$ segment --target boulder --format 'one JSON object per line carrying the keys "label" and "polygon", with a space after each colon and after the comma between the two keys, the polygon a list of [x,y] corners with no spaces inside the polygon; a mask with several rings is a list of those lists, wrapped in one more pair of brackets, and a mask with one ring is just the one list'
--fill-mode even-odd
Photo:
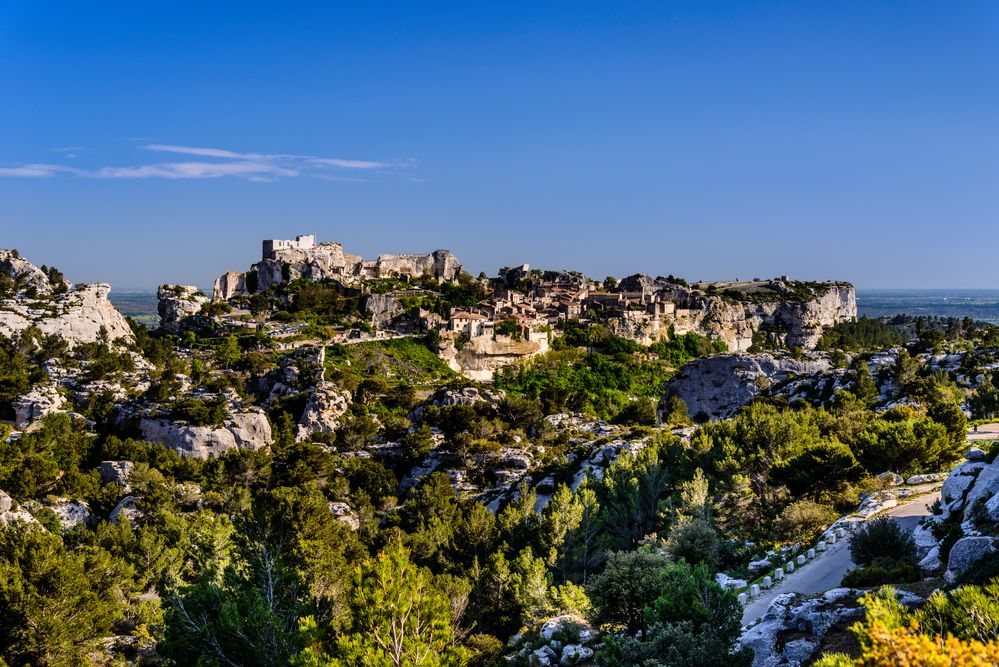
{"label": "boulder", "polygon": [[223,426],[196,426],[163,418],[142,418],[138,424],[145,440],[163,445],[177,452],[182,456],[199,459],[206,459],[237,449],[257,450],[270,446],[272,439],[271,429],[264,412],[257,407],[251,407],[229,413]]}
{"label": "boulder", "polygon": [[12,509],[13,503],[13,499],[6,493],[0,490],[0,514],[6,513]]}
{"label": "boulder", "polygon": [[953,546],[949,555],[945,577],[948,582],[952,582],[982,557],[994,551],[995,547],[991,537],[965,537],[958,540]]}
{"label": "boulder", "polygon": [[104,484],[113,483],[118,485],[127,493],[130,488],[128,481],[130,475],[135,468],[135,464],[130,461],[102,461],[98,467],[98,471]]}
{"label": "boulder", "polygon": [[976,507],[979,503],[983,504],[994,496],[999,492],[999,465],[985,465],[979,473],[973,484],[967,493],[965,500],[964,507],[966,513]]}
{"label": "boulder", "polygon": [[533,651],[530,664],[545,667],[558,664],[559,657],[552,648],[546,645]]}
{"label": "boulder", "polygon": [[29,392],[15,399],[12,404],[15,414],[15,428],[22,430],[26,428],[32,423],[51,413],[62,410],[66,403],[55,384],[37,386]]}
{"label": "boulder", "polygon": [[138,524],[138,520],[144,515],[139,507],[140,498],[133,496],[127,496],[118,503],[109,515],[110,522],[116,524],[123,519],[134,527]]}
{"label": "boulder", "polygon": [[935,572],[943,567],[940,557],[940,547],[934,545],[920,561],[919,565],[921,569],[927,572]]}
{"label": "boulder", "polygon": [[41,500],[41,505],[53,511],[63,529],[68,530],[78,525],[93,525],[93,516],[86,502],[58,497],[53,497]]}
{"label": "boulder", "polygon": [[353,530],[358,530],[360,526],[360,522],[357,515],[347,503],[332,501],[329,504],[330,511],[336,516],[338,520],[348,526]]}
{"label": "boulder", "polygon": [[921,485],[935,482],[947,479],[949,473],[942,472],[940,473],[934,473],[915,475],[909,477],[906,481],[906,485]]}
{"label": "boulder", "polygon": [[985,458],[985,452],[977,446],[972,446],[967,450],[965,454],[965,458],[969,461],[983,461]]}
{"label": "boulder", "polygon": [[896,473],[888,471],[877,475],[877,479],[882,481],[889,486],[900,486],[905,482],[904,478]]}
{"label": "boulder", "polygon": [[158,304],[158,312],[160,319],[160,327],[167,331],[177,332],[181,330],[181,323],[186,319],[199,313],[204,305],[211,301],[197,286],[165,284],[160,286],[157,292]]}
{"label": "boulder", "polygon": [[575,644],[568,644],[562,648],[560,660],[559,664],[564,666],[575,665],[593,658],[594,652],[591,648]]}
{"label": "boulder", "polygon": [[350,393],[327,381],[322,381],[315,388],[309,396],[304,411],[298,423],[297,441],[306,441],[311,436],[318,433],[331,433],[336,431],[341,423],[341,419],[349,408],[351,401]]}

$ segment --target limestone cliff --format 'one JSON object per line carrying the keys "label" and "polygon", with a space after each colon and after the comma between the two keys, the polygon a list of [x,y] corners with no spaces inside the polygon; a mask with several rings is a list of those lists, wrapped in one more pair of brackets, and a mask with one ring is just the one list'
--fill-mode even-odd
{"label": "limestone cliff", "polygon": [[693,286],[637,275],[622,280],[616,291],[628,294],[640,302],[641,307],[622,310],[609,319],[609,326],[614,333],[647,344],[666,334],[671,328],[678,334],[693,332],[724,341],[731,352],[747,351],[753,344],[754,335],[762,331],[781,345],[809,349],[816,347],[825,328],[856,318],[857,311],[854,287],[846,283],[805,283],[783,279],[737,283],[716,283]]}
{"label": "limestone cliff", "polygon": [[452,369],[475,381],[491,382],[495,371],[524,359],[547,352],[549,348],[547,335],[535,335],[530,339],[517,339],[505,336],[474,336],[458,349],[454,340],[447,339],[443,342],[439,355]]}
{"label": "limestone cliff", "polygon": [[765,354],[724,354],[698,359],[685,364],[667,384],[660,408],[667,409],[666,403],[670,397],[678,397],[686,403],[689,416],[698,421],[727,418],[754,398],[775,385],[790,380],[795,377],[828,371],[832,365],[827,355],[813,353],[798,359],[786,354],[777,355]]}
{"label": "limestone cliff", "polygon": [[195,286],[163,284],[157,290],[158,306],[158,312],[160,319],[160,325],[164,330],[176,332],[180,330],[181,322],[186,319],[199,313],[203,305],[209,302],[209,298]]}
{"label": "limestone cliff", "polygon": [[145,417],[140,420],[139,427],[145,440],[157,443],[172,449],[182,456],[198,459],[205,459],[238,449],[256,450],[269,446],[272,442],[272,435],[270,425],[262,409],[254,407],[246,407],[229,412],[222,427],[197,426],[164,418]]}
{"label": "limestone cliff", "polygon": [[134,341],[133,333],[126,320],[108,299],[110,285],[103,283],[70,285],[64,282],[53,286],[46,274],[33,264],[22,258],[14,251],[0,249],[0,277],[5,281],[6,289],[0,291],[0,334],[11,336],[35,324],[43,334],[61,336],[70,346],[97,341],[104,331],[109,342],[122,339],[126,342]]}

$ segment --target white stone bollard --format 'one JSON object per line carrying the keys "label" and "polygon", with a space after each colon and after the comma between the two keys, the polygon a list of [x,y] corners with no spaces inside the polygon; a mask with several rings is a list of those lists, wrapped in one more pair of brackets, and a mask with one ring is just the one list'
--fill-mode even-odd
{"label": "white stone bollard", "polygon": [[755,597],[759,595],[760,593],[760,586],[756,584],[752,584],[750,588],[750,595],[751,597]]}
{"label": "white stone bollard", "polygon": [[835,544],[837,540],[837,538],[835,534],[831,534],[830,536],[829,534],[828,540],[829,544]]}
{"label": "white stone bollard", "polygon": [[767,576],[763,578],[762,586],[764,589],[768,589],[772,587],[773,583],[773,579],[769,576]]}
{"label": "white stone bollard", "polygon": [[774,580],[779,581],[783,580],[785,574],[783,569],[781,568],[776,568],[774,571]]}
{"label": "white stone bollard", "polygon": [[741,606],[745,606],[747,602],[747,597],[746,593],[740,593],[737,598],[739,603]]}
{"label": "white stone bollard", "polygon": [[845,537],[845,530],[842,528],[837,528],[836,531],[836,537],[841,538]]}
{"label": "white stone bollard", "polygon": [[798,555],[796,561],[797,565],[800,566],[805,564],[806,560],[806,559],[805,555]]}
{"label": "white stone bollard", "polygon": [[826,551],[826,542],[824,541],[819,541],[816,546],[816,548],[818,552],[822,552]]}
{"label": "white stone bollard", "polygon": [[814,548],[807,550],[806,555],[809,560],[814,559],[816,555],[816,552]]}
{"label": "white stone bollard", "polygon": [[785,566],[785,569],[788,574],[794,572],[795,566],[794,562],[792,561],[788,561]]}

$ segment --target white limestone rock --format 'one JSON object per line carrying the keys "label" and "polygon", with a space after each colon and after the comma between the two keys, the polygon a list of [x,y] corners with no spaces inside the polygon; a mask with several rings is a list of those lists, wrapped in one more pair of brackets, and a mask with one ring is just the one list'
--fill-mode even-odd
{"label": "white limestone rock", "polygon": [[54,512],[63,530],[68,530],[80,525],[88,526],[93,524],[94,519],[91,511],[86,502],[59,497],[53,497],[42,499],[41,504]]}
{"label": "white limestone rock", "polygon": [[65,407],[66,401],[60,393],[57,386],[53,384],[36,386],[30,391],[14,400],[12,406],[15,412],[15,428],[19,430],[25,429],[32,423],[44,417],[45,415],[60,411]]}
{"label": "white limestone rock", "polygon": [[180,330],[184,320],[199,313],[204,305],[209,302],[209,298],[195,286],[165,284],[160,286],[157,292],[158,304],[158,312],[160,319],[160,325],[164,330],[176,332]]}
{"label": "white limestone rock", "polygon": [[230,271],[221,275],[215,280],[213,288],[213,301],[227,301],[233,297],[240,294],[247,294],[248,292],[245,280],[245,272]]}
{"label": "white limestone rock", "polygon": [[298,424],[297,440],[306,441],[311,436],[317,433],[333,433],[341,426],[341,419],[349,408],[351,401],[350,393],[327,381],[321,381],[310,395]]}
{"label": "white limestone rock", "polygon": [[129,478],[136,465],[130,461],[102,461],[98,467],[98,471],[104,484],[114,483],[123,488],[121,489],[127,493],[130,489]]}
{"label": "white limestone rock", "polygon": [[108,298],[110,287],[107,283],[77,284],[64,293],[51,293],[41,302],[26,298],[7,299],[0,302],[0,334],[11,337],[33,325],[44,334],[62,337],[72,348],[79,344],[96,342],[105,334],[109,343],[121,340],[127,343],[134,342],[134,336],[124,316],[113,306]]}
{"label": "white limestone rock", "polygon": [[138,522],[142,517],[143,513],[139,507],[140,498],[133,496],[127,496],[120,501],[112,511],[109,516],[109,522],[117,524],[122,520],[124,520],[134,527],[137,526]]}
{"label": "white limestone rock", "polygon": [[755,354],[721,354],[694,360],[685,364],[667,384],[665,393],[660,404],[660,419],[667,406],[666,401],[673,396],[678,397],[684,401],[692,418],[699,420],[727,418],[760,394],[765,388],[799,375],[818,373],[830,370],[832,365],[828,356],[823,354],[812,354],[800,359],[787,355]]}
{"label": "white limestone rock", "polygon": [[257,450],[270,446],[273,442],[271,429],[264,412],[257,407],[250,407],[229,413],[223,426],[196,426],[163,418],[155,418],[145,417],[140,420],[139,427],[145,440],[163,445],[177,452],[182,456],[200,459],[207,459],[237,449]]}
{"label": "white limestone rock", "polygon": [[953,546],[949,555],[945,577],[948,582],[952,582],[982,557],[996,550],[995,549],[993,538],[989,537],[965,537],[958,540]]}

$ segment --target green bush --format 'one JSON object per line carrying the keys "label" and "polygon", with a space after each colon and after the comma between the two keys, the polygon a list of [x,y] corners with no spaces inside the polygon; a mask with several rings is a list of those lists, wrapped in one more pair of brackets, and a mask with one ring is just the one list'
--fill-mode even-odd
{"label": "green bush", "polygon": [[899,524],[889,517],[881,517],[868,522],[859,529],[852,538],[849,546],[852,559],[855,564],[863,567],[879,562],[916,562],[916,546],[910,534],[901,528]]}

